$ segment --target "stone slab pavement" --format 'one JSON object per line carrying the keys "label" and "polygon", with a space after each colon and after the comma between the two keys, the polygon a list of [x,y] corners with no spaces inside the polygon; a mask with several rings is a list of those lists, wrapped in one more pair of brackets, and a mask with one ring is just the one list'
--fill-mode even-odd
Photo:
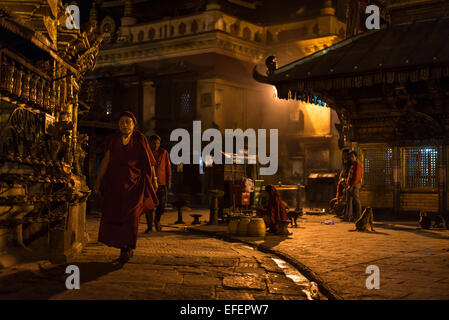
{"label": "stone slab pavement", "polygon": [[[139,227],[140,232],[134,256],[128,263],[122,266],[112,261],[119,256],[119,249],[108,247],[97,241],[99,222],[99,217],[88,216],[87,229],[90,239],[88,244],[81,253],[66,264],[54,265],[47,261],[41,261],[0,269],[0,300],[18,299],[71,300],[120,300],[124,299],[169,300],[307,300],[308,280],[299,274],[288,278],[283,266],[278,264],[270,255],[238,242],[231,243],[205,235],[198,235],[178,229],[164,227],[163,231],[143,235],[146,225],[142,222]],[[67,290],[65,286],[66,279],[69,275],[64,272],[69,264],[78,266],[80,273],[80,290]],[[164,218],[164,222],[170,220],[173,215],[167,214]]]}
{"label": "stone slab pavement", "polygon": [[[432,300],[449,300],[449,229],[421,229],[415,221],[375,221],[374,226],[375,232],[357,232],[353,223],[343,221],[332,215],[306,215],[298,219],[298,228],[288,228],[292,235],[288,236],[268,235],[264,238],[240,237],[227,234],[227,225],[209,226],[205,223],[208,218],[208,212],[203,210],[202,225],[188,225],[189,230],[241,241],[254,246],[263,251],[275,253],[299,269],[302,273],[318,283],[321,289],[337,299],[350,299],[413,300],[417,299]],[[366,286],[367,275],[366,270],[369,265],[378,266],[380,274],[380,288],[368,290]],[[326,220],[334,220],[334,225],[322,224]]]}

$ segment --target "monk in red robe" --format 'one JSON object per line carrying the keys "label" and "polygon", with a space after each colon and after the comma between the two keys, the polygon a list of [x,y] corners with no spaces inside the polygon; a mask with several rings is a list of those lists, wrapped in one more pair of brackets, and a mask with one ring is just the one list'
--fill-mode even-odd
{"label": "monk in red robe", "polygon": [[261,211],[268,216],[270,222],[269,225],[269,232],[274,233],[279,232],[279,222],[283,220],[288,220],[285,207],[282,201],[279,193],[273,185],[267,185],[265,189],[268,195],[268,198],[266,203],[266,207]]}
{"label": "monk in red robe", "polygon": [[98,176],[93,191],[97,193],[101,190],[104,196],[99,233],[99,241],[107,245],[121,249],[119,263],[126,263],[132,256],[132,250],[136,248],[139,220],[141,214],[152,209],[158,205],[156,193],[157,183],[154,167],[156,163],[146,138],[140,131],[135,130],[136,120],[132,113],[126,111],[120,116],[119,123],[120,132],[107,137],[105,155],[101,163]]}

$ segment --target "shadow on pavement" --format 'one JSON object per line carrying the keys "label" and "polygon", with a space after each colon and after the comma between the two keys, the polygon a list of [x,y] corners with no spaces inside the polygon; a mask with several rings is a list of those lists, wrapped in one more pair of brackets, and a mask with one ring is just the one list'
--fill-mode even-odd
{"label": "shadow on pavement", "polygon": [[376,234],[390,236],[390,234],[385,233],[377,231],[358,231],[354,229],[355,230],[348,230],[348,232],[358,232],[365,233]]}
{"label": "shadow on pavement", "polygon": [[446,229],[434,229],[428,230],[417,228],[413,229],[409,227],[404,227],[383,223],[376,223],[376,226],[381,228],[394,230],[410,232],[424,236],[436,239],[442,239],[449,240],[449,235],[436,233],[434,232],[444,232],[448,230]]}
{"label": "shadow on pavement", "polygon": [[159,232],[139,233],[138,238],[139,239],[160,238],[171,235],[184,235],[188,234],[189,236],[189,240],[202,239],[203,239],[208,236],[207,235],[198,233],[194,233],[180,229],[174,229],[168,230],[168,228],[164,229],[164,228]]}
{"label": "shadow on pavement", "polygon": [[[62,265],[58,265],[54,267],[42,269],[38,271],[22,271],[0,277],[0,300],[47,300],[57,294],[67,290],[65,283],[67,278],[70,274],[65,273],[66,268],[70,263]],[[72,263],[80,268],[80,281],[81,285],[94,280],[109,273],[122,268],[120,264],[108,262],[91,262],[87,263]]]}
{"label": "shadow on pavement", "polygon": [[267,234],[264,241],[261,245],[265,247],[270,249],[276,246],[283,241],[288,239],[292,239],[292,238],[286,235],[273,235]]}

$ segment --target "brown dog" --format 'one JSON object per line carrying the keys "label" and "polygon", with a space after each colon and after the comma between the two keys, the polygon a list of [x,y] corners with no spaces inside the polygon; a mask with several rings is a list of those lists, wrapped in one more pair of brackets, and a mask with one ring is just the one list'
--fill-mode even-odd
{"label": "brown dog", "polygon": [[368,225],[372,229],[370,230],[374,232],[373,223],[373,212],[371,207],[366,207],[361,216],[355,222],[356,230],[359,231],[368,231]]}

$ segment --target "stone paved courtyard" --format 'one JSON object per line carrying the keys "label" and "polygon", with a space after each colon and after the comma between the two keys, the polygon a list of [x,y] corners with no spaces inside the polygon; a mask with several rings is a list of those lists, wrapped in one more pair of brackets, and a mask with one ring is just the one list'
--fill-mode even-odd
{"label": "stone paved courtyard", "polygon": [[[287,237],[270,235],[263,239],[233,236],[231,238],[242,240],[253,244],[261,249],[276,252],[293,260],[313,271],[318,279],[331,289],[337,298],[348,299],[449,299],[449,229],[438,229],[422,230],[415,221],[388,222],[374,221],[375,232],[356,232],[353,223],[343,222],[332,215],[317,216],[313,215],[305,215],[299,222],[299,228],[288,228],[293,234]],[[365,272],[368,265],[377,265],[380,270],[380,289],[367,290],[365,283],[368,276]],[[193,228],[228,237],[226,226],[208,226],[203,224]],[[334,225],[322,224],[326,220],[334,220]],[[203,216],[207,217],[206,211]]]}
{"label": "stone paved courtyard", "polygon": [[[69,263],[78,266],[80,270],[81,285],[79,290],[66,290],[65,285],[65,265],[53,265],[48,262],[30,263],[0,270],[0,299],[116,299],[213,300],[306,300],[308,295],[302,290],[308,288],[309,282],[296,273],[297,283],[285,275],[284,271],[270,256],[240,243],[231,243],[201,235],[194,235],[179,229],[165,229],[160,233],[140,234],[134,256],[124,267],[110,262],[118,257],[119,249],[110,248],[96,241],[99,222],[96,216],[88,220],[87,226],[91,241],[84,250]],[[145,231],[145,225],[140,223],[140,232]]]}
{"label": "stone paved courtyard", "polygon": [[[208,210],[193,210],[190,214],[197,213],[202,214],[201,225],[191,225],[193,219],[185,213],[184,218],[186,225],[173,225],[177,218],[176,212],[170,211],[162,216],[163,232],[140,235],[135,255],[131,261],[122,268],[110,262],[118,256],[119,250],[107,247],[97,242],[98,218],[90,217],[87,226],[91,241],[81,254],[70,263],[79,265],[81,273],[81,290],[65,291],[65,265],[53,265],[44,261],[0,269],[0,299],[191,299],[242,300],[283,299],[305,300],[309,281],[297,272],[295,284],[273,260],[273,256],[254,249],[279,255],[312,272],[317,282],[326,286],[334,298],[349,299],[449,299],[449,230],[443,229],[421,230],[414,221],[393,222],[375,221],[375,232],[355,232],[353,223],[343,222],[331,215],[319,216],[305,215],[299,222],[299,227],[289,229],[293,234],[287,237],[269,235],[264,238],[237,237],[228,235],[226,225],[210,226],[206,224]],[[368,265],[377,265],[380,270],[380,289],[368,290],[365,285],[368,276],[365,272]],[[322,224],[326,220],[334,220],[334,225]],[[142,216],[140,232],[146,229]]]}

